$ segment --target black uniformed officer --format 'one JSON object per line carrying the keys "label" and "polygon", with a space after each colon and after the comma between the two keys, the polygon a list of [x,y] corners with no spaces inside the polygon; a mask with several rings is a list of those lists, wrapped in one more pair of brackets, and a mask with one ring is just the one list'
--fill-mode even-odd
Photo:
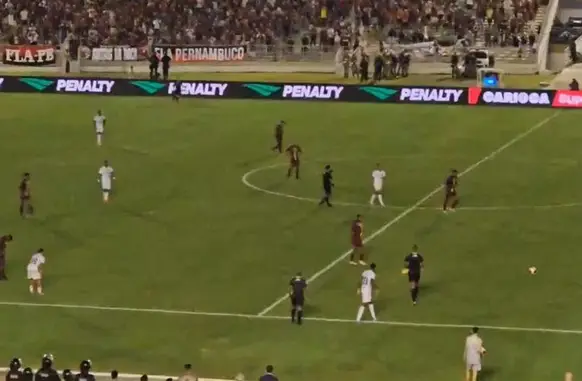
{"label": "black uniformed officer", "polygon": [[164,53],[163,57],[161,58],[163,81],[167,81],[169,77],[169,73],[170,67],[171,58],[169,55],[167,49]]}
{"label": "black uniformed officer", "polygon": [[302,324],[304,304],[305,300],[305,290],[307,287],[307,282],[300,272],[298,272],[295,277],[291,278],[289,285],[290,289],[289,293],[291,304],[291,321],[300,325]]}
{"label": "black uniformed officer", "polygon": [[41,364],[41,368],[36,372],[34,377],[34,381],[62,381],[57,371],[52,367],[53,365],[52,355],[44,355]]}
{"label": "black uniformed officer", "polygon": [[259,381],[278,381],[278,379],[274,374],[274,369],[272,365],[267,365],[266,368],[266,373],[259,378]]}
{"label": "black uniformed officer", "polygon": [[408,275],[410,286],[410,292],[412,301],[415,306],[417,303],[419,291],[419,285],[421,274],[424,264],[424,259],[422,255],[418,252],[418,246],[413,244],[412,251],[405,258],[405,267],[408,271]]}
{"label": "black uniformed officer", "polygon": [[63,369],[62,377],[63,381],[72,381],[74,380],[74,376],[71,370],[69,369],[65,369],[64,371]]}
{"label": "black uniformed officer", "polygon": [[23,371],[23,381],[33,381],[34,375],[32,370],[30,367],[26,367]]}
{"label": "black uniformed officer", "polygon": [[6,374],[6,381],[21,381],[23,377],[23,373],[20,369],[22,364],[21,365],[21,360],[17,358],[13,358],[10,363],[8,372]]}
{"label": "black uniformed officer", "polygon": [[118,378],[118,371],[116,370],[112,370],[111,372],[111,376],[110,376],[112,380],[117,380]]}
{"label": "black uniformed officer", "polygon": [[89,360],[83,360],[80,364],[79,369],[79,373],[75,375],[74,381],[95,381],[95,377],[91,372],[90,374],[91,366],[91,361]]}
{"label": "black uniformed officer", "polygon": [[332,188],[334,187],[332,174],[333,172],[330,165],[326,165],[323,172],[322,177],[322,182],[324,195],[323,196],[319,203],[319,205],[327,204],[328,207],[331,207],[330,199],[332,195]]}

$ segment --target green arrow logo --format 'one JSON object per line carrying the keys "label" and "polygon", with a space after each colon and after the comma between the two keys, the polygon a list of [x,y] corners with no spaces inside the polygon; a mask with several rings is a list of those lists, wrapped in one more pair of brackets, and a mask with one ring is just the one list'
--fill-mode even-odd
{"label": "green arrow logo", "polygon": [[19,81],[28,85],[38,91],[42,91],[46,89],[46,88],[54,83],[54,81],[53,80],[49,80],[38,78],[20,78]]}
{"label": "green arrow logo", "polygon": [[264,97],[267,97],[280,90],[281,88],[280,86],[276,86],[263,84],[256,84],[250,83],[252,84],[246,84],[242,86],[250,89]]}
{"label": "green arrow logo", "polygon": [[398,92],[398,91],[393,89],[385,88],[370,86],[363,86],[365,87],[360,87],[359,89],[371,95],[380,100],[384,101],[390,98]]}
{"label": "green arrow logo", "polygon": [[167,85],[157,82],[149,81],[131,81],[130,83],[151,95],[156,93]]}

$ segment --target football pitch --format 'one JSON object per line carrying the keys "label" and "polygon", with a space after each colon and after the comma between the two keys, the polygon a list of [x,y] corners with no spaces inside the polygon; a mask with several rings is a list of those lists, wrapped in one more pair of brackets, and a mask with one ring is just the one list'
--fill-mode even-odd
{"label": "football pitch", "polygon": [[[582,214],[582,133],[577,112],[533,109],[260,101],[182,100],[178,105],[165,98],[139,98],[18,94],[2,96],[0,159],[3,171],[0,192],[0,233],[15,235],[8,248],[8,281],[0,284],[1,338],[0,359],[22,357],[26,366],[37,366],[42,353],[53,353],[58,368],[76,367],[81,359],[91,358],[96,369],[135,373],[174,374],[188,361],[202,377],[230,378],[242,371],[251,380],[259,376],[266,364],[273,364],[281,380],[351,381],[369,379],[452,381],[463,378],[463,342],[470,326],[481,326],[486,349],[483,380],[539,381],[560,378],[565,371],[582,372],[578,349],[582,344],[582,295],[579,221]],[[378,265],[377,324],[354,324],[358,303],[356,287],[362,268],[347,265],[350,225],[356,214],[362,214],[370,259]],[[274,124],[281,119],[287,121],[285,144],[298,143],[304,150],[301,180],[286,179],[286,157],[272,153]],[[305,324],[299,327],[288,322],[287,283],[298,270],[310,278]],[[417,243],[426,260],[419,306],[411,306],[406,277],[400,274],[404,256]],[[30,296],[24,269],[32,253],[41,246],[46,251],[45,296]],[[460,183],[461,206],[457,213],[443,215],[441,184],[452,167],[463,173]],[[18,216],[18,182],[23,172],[30,172],[36,217],[24,220]],[[377,162],[387,171],[386,208],[370,207],[371,173]],[[106,158],[111,162],[117,177],[111,203],[103,205],[96,172]],[[317,207],[323,165],[333,166],[336,185],[333,208]],[[103,147],[96,147],[92,119],[97,109],[102,109],[108,120]],[[527,273],[530,266],[537,266],[537,275]]]}

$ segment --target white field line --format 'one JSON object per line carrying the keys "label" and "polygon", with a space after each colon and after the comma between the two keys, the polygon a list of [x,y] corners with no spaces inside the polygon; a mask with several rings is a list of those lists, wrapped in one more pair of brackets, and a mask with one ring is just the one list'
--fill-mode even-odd
{"label": "white field line", "polygon": [[[463,176],[471,172],[486,162],[492,159],[529,135],[545,125],[559,115],[559,110],[516,136],[464,170],[458,175]],[[423,204],[443,189],[443,185],[441,184],[400,213],[364,239],[364,244],[370,242],[379,236],[392,226],[396,224],[401,220],[417,209]],[[308,283],[312,282],[319,278],[345,259],[350,254],[351,250],[347,250],[327,265],[308,278]],[[288,293],[280,297],[273,302],[258,313],[258,316],[263,316],[269,313],[280,304],[288,299]]]}
{"label": "white field line", "polygon": [[[578,207],[582,206],[582,201],[577,202],[561,203],[538,205],[501,205],[479,206],[464,206],[458,211],[502,211],[525,210],[543,210]],[[262,193],[285,198],[306,202],[315,203],[319,203],[320,199],[298,196],[286,193],[274,191],[262,188],[252,183],[249,179],[252,175],[262,171],[287,165],[284,163],[278,163],[276,164],[255,168],[243,175],[240,181],[247,187]],[[368,203],[356,203],[350,202],[334,201],[334,205],[339,206],[347,206],[352,207],[382,209],[382,207],[375,205],[373,206]],[[419,206],[415,210],[432,210],[441,211],[442,207],[424,206]],[[394,205],[386,205],[385,209],[401,210],[409,208],[408,206]]]}
{"label": "white field line", "polygon": [[[251,320],[263,320],[288,321],[290,317],[286,316],[263,315],[232,313],[208,312],[199,311],[177,310],[122,307],[67,304],[37,303],[0,301],[0,308],[4,306],[34,308],[46,308],[80,310],[89,310],[111,312],[142,313],[146,314],[175,315],[190,316],[235,318]],[[363,322],[359,323],[354,320],[336,318],[314,317],[307,317],[305,322],[311,322],[345,324],[357,324],[370,325],[427,328],[465,329],[477,326],[483,329],[495,331],[505,331],[528,332],[548,333],[582,335],[582,330],[526,327],[483,325],[427,323],[417,322],[389,321]],[[168,376],[158,376],[164,379],[169,378]],[[130,378],[137,375],[129,375]]]}

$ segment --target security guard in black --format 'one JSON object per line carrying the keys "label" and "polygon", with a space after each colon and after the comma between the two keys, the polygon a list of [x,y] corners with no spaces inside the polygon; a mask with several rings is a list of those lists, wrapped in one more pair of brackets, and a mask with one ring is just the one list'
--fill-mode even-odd
{"label": "security guard in black", "polygon": [[52,366],[53,365],[51,357],[45,356],[42,360],[42,364],[40,369],[36,372],[34,377],[34,381],[62,381],[58,373]]}
{"label": "security guard in black", "polygon": [[23,373],[20,369],[21,367],[21,363],[20,359],[16,358],[12,359],[9,366],[9,370],[6,374],[6,381],[21,381],[23,378]]}
{"label": "security guard in black", "polygon": [[91,372],[90,374],[91,366],[91,362],[88,360],[83,360],[80,365],[79,367],[80,371],[79,373],[75,375],[74,381],[96,381],[95,377]]}

